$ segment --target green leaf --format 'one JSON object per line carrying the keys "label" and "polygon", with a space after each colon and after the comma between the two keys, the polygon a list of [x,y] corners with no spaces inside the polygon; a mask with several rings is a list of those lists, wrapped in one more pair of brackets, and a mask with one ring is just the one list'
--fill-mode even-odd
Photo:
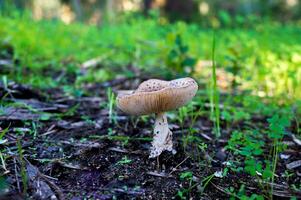
{"label": "green leaf", "polygon": [[262,176],[264,180],[265,179],[272,178],[273,175],[272,170],[271,170],[269,165],[267,165],[263,172]]}
{"label": "green leaf", "polygon": [[193,67],[196,63],[196,59],[188,57],[187,59],[186,57],[182,63],[183,66],[188,66]]}
{"label": "green leaf", "polygon": [[193,175],[194,174],[190,171],[185,172],[181,173],[180,178],[180,179],[184,180],[185,179],[191,179]]}
{"label": "green leaf", "polygon": [[247,159],[249,160],[245,160],[245,168],[244,168],[246,172],[253,176],[257,175],[256,174],[256,161],[253,159]]}

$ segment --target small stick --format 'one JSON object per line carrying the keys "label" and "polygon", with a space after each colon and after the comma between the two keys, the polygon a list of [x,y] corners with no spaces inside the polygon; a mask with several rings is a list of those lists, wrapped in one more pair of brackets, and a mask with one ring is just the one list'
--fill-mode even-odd
{"label": "small stick", "polygon": [[42,136],[46,136],[55,132],[57,130],[49,130],[51,131],[46,130],[48,131],[40,135]]}
{"label": "small stick", "polygon": [[182,161],[174,168],[172,170],[169,174],[170,175],[177,170],[177,168],[181,165],[189,158],[191,157],[189,156],[188,156]]}
{"label": "small stick", "polygon": [[147,172],[148,175],[159,177],[169,178],[174,177],[168,174],[163,173],[151,172]]}

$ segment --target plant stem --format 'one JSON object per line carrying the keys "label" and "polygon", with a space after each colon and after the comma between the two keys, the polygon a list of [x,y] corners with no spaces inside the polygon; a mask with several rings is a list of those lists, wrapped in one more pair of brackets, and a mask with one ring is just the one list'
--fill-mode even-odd
{"label": "plant stem", "polygon": [[220,118],[219,101],[219,97],[217,85],[216,71],[215,54],[215,48],[216,44],[215,37],[215,32],[213,36],[212,53],[212,86],[211,99],[210,97],[211,103],[211,112],[214,113],[214,125],[216,138],[218,138],[221,136],[220,129]]}
{"label": "plant stem", "polygon": [[277,168],[278,152],[278,140],[274,140],[273,156],[273,164],[272,168],[273,166],[272,173],[271,188],[270,199],[272,200],[273,198],[273,188],[275,176],[276,166]]}
{"label": "plant stem", "polygon": [[20,139],[17,139],[17,145],[20,162],[21,168],[21,175],[23,186],[23,195],[26,196],[28,187],[26,170],[26,165],[24,160],[22,146],[20,142]]}

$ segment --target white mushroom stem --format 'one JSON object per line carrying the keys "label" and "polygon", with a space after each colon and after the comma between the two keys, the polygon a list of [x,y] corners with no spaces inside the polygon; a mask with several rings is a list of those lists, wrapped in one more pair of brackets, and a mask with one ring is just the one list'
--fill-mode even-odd
{"label": "white mushroom stem", "polygon": [[172,134],[173,133],[169,130],[168,125],[167,117],[165,113],[157,113],[156,116],[155,123],[153,140],[150,154],[149,158],[153,158],[159,156],[164,150],[173,151]]}

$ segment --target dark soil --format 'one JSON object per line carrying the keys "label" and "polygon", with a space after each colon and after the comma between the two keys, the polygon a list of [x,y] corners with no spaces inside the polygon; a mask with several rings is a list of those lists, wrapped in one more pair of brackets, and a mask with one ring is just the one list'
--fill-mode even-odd
{"label": "dark soil", "polygon": [[[182,137],[188,130],[189,122],[187,121],[183,129],[176,125],[171,123],[177,153],[173,155],[166,151],[159,157],[159,167],[156,159],[149,159],[148,157],[152,134],[153,117],[142,120],[127,116],[117,110],[112,120],[109,116],[105,88],[112,85],[115,91],[121,88],[136,88],[130,83],[137,83],[142,80],[128,80],[124,79],[97,85],[89,86],[91,91],[99,91],[86,97],[74,98],[63,96],[62,90],[37,91],[25,86],[11,83],[7,89],[1,84],[0,89],[0,97],[5,99],[6,105],[2,107],[3,111],[0,116],[2,130],[9,127],[4,137],[7,141],[0,146],[6,156],[6,170],[1,167],[2,184],[6,183],[6,189],[3,190],[1,199],[24,199],[25,195],[23,188],[27,187],[26,196],[30,199],[48,199],[52,198],[65,199],[118,199],[179,199],[178,192],[189,188],[184,197],[195,199],[229,199],[227,188],[233,187],[238,190],[241,184],[245,184],[247,193],[261,193],[255,178],[245,174],[229,172],[228,176],[221,178],[214,176],[204,189],[202,180],[223,169],[227,160],[235,156],[222,149],[227,145],[228,132],[223,133],[224,137],[217,141],[213,140],[212,130],[213,124],[206,118],[199,118],[194,127],[199,131],[196,135],[200,140],[208,145],[206,152],[198,152],[198,148],[193,143],[184,149]],[[288,181],[280,176],[286,168],[285,164],[301,158],[300,149],[290,138],[285,138],[290,144],[286,154],[291,155],[288,160],[279,160],[274,196],[278,198],[289,198],[294,195],[301,197],[300,193],[295,193],[287,187],[291,184],[301,184],[300,166]],[[179,178],[183,172],[193,172],[192,180]],[[254,119],[254,123],[264,127],[264,119]],[[27,175],[27,185],[22,182],[22,173]],[[247,125],[238,123],[238,127]],[[23,155],[19,154],[22,148]],[[20,144],[18,148],[17,140]]]}

